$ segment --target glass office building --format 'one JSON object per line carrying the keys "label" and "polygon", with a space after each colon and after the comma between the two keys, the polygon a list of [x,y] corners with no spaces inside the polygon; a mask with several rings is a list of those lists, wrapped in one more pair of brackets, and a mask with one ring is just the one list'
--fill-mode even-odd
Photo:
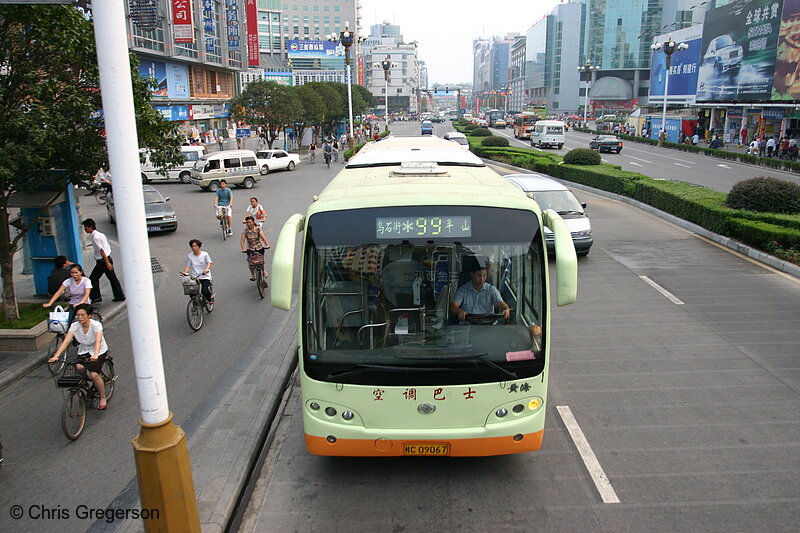
{"label": "glass office building", "polygon": [[664,0],[584,0],[587,10],[584,44],[585,56],[582,61],[589,59],[600,66],[602,70],[641,69],[649,69],[651,54],[650,46],[652,37],[659,34],[662,23]]}

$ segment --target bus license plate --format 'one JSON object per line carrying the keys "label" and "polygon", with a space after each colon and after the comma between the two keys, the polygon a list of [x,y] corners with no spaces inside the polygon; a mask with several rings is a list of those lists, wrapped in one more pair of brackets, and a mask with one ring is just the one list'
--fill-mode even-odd
{"label": "bus license plate", "polygon": [[449,456],[449,443],[427,443],[421,442],[419,443],[403,443],[403,455],[408,456]]}

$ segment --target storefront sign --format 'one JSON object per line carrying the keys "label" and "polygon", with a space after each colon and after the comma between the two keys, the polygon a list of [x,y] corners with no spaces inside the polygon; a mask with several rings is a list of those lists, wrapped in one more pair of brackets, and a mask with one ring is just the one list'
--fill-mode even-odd
{"label": "storefront sign", "polygon": [[194,43],[194,36],[192,12],[192,0],[172,0],[173,32],[175,43]]}
{"label": "storefront sign", "polygon": [[279,84],[280,85],[291,86],[293,81],[293,75],[291,71],[284,72],[278,71],[264,71],[263,74],[262,79],[266,81],[271,81]]}
{"label": "storefront sign", "polygon": [[253,67],[258,67],[260,63],[258,24],[258,16],[256,0],[246,0],[247,43],[248,61],[248,66]]}
{"label": "storefront sign", "polygon": [[198,120],[214,118],[225,118],[229,116],[229,104],[198,104],[189,106],[189,120]]}
{"label": "storefront sign", "polygon": [[238,50],[240,46],[239,20],[237,0],[225,0],[225,8],[228,48]]}
{"label": "storefront sign", "polygon": [[706,12],[703,30],[703,55],[698,80],[697,101],[766,101],[771,99],[775,62],[775,56],[781,22],[783,0],[742,0]]}
{"label": "storefront sign", "polygon": [[292,58],[314,58],[337,57],[344,56],[345,51],[343,46],[337,42],[332,42],[325,40],[287,40],[287,57]]}
{"label": "storefront sign", "polygon": [[[681,123],[681,119],[667,118],[666,121],[666,141],[678,143],[680,139]],[[652,139],[658,139],[662,128],[662,117],[651,117],[649,136]]]}
{"label": "storefront sign", "polygon": [[780,108],[765,108],[762,112],[762,117],[769,119],[774,119],[779,120],[784,118],[784,110]]}
{"label": "storefront sign", "polygon": [[160,112],[165,119],[169,121],[184,121],[189,120],[189,110],[187,105],[182,105],[178,106],[153,106],[156,110]]}

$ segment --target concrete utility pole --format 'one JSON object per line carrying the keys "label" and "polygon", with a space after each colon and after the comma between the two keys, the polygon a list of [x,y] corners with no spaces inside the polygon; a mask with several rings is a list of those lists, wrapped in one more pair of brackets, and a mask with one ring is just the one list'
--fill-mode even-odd
{"label": "concrete utility pole", "polygon": [[130,332],[140,408],[140,432],[133,442],[142,509],[159,510],[144,522],[146,531],[200,532],[199,518],[184,430],[173,424],[168,405],[156,308],[138,156],[138,145],[133,98],[124,7],[123,0],[106,0],[93,3],[93,15],[103,109],[110,165],[113,170],[117,225],[119,236]]}

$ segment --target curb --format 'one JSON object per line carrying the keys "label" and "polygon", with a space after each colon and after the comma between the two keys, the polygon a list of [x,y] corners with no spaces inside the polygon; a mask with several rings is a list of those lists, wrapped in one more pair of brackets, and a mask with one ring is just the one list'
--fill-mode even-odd
{"label": "curb", "polygon": [[[714,233],[696,224],[684,220],[649,205],[627,197],[558,178],[546,176],[556,181],[563,182],[576,189],[582,190],[611,199],[626,203],[668,221],[673,224],[739,253],[788,275],[800,278],[800,266],[788,262],[746,245],[731,238]],[[541,174],[535,172],[488,159],[481,158],[485,163],[497,166],[525,174]]]}
{"label": "curb", "polygon": [[[37,352],[31,352],[20,361],[6,370],[0,373],[0,391],[9,386],[35,369],[46,362],[47,355],[43,349]],[[103,318],[104,322],[111,321],[124,312],[126,309],[125,303],[115,303],[108,308]]]}

